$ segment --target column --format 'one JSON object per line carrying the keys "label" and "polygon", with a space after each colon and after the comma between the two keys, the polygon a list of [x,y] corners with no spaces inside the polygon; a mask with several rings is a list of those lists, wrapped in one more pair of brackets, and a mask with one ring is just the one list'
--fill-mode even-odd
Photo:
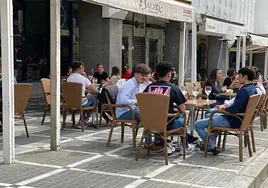
{"label": "column", "polygon": [[179,53],[180,45],[180,22],[173,21],[169,21],[169,23],[167,23],[165,30],[165,50],[164,52],[165,56],[165,60],[171,62],[176,69],[176,70],[180,75],[180,70],[178,70],[180,61],[179,57],[180,51]]}
{"label": "column", "polygon": [[264,77],[266,80],[268,73],[267,75],[268,69],[267,71],[268,67],[268,48],[266,48],[265,55],[264,69],[263,73],[264,71]]}
{"label": "column", "polygon": [[236,71],[238,72],[240,68],[240,60],[241,46],[241,38],[239,35],[237,38],[237,45],[236,60]]}
{"label": "column", "polygon": [[186,22],[181,22],[180,25],[180,41],[179,58],[179,68],[178,81],[178,85],[180,86],[184,85],[185,69],[184,70],[185,64],[185,59],[186,43]]}
{"label": "column", "polygon": [[103,64],[106,72],[110,73],[113,66],[117,66],[121,68],[122,60],[122,26],[123,24],[121,19],[106,18],[102,18],[102,6],[97,5],[80,1],[79,20],[80,26],[79,30],[80,36],[80,44],[79,48],[80,52],[80,59],[84,62],[86,72],[92,68],[96,69],[96,65],[99,63]]}
{"label": "column", "polygon": [[15,157],[15,146],[14,123],[14,72],[13,68],[14,64],[13,59],[14,58],[13,53],[13,6],[12,1],[8,0],[0,0],[1,12],[1,29],[2,63],[2,86],[3,112],[3,160],[4,164],[10,164],[14,163]]}
{"label": "column", "polygon": [[242,51],[242,67],[245,67],[246,65],[246,39],[247,41],[246,36],[243,36]]}
{"label": "column", "polygon": [[50,68],[51,90],[51,142],[50,144],[51,150],[59,150],[60,144],[60,8],[61,0],[50,0],[50,55]]}
{"label": "column", "polygon": [[197,76],[197,27],[195,14],[193,15],[192,30],[192,49],[191,66],[191,81],[192,83],[196,82]]}
{"label": "column", "polygon": [[253,58],[253,54],[251,50],[249,58],[249,66],[252,66]]}

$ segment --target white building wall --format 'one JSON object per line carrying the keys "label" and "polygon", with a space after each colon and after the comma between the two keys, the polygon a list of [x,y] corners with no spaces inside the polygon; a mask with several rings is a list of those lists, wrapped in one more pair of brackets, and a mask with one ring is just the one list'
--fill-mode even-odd
{"label": "white building wall", "polygon": [[268,6],[268,1],[266,0],[256,0],[255,9],[255,17],[254,21],[255,31],[256,34],[268,34],[268,18],[267,20],[268,14],[267,8]]}
{"label": "white building wall", "polygon": [[[193,0],[193,5],[195,8],[195,13],[200,14],[202,14],[218,18],[229,21],[234,22],[245,25],[249,30],[251,32],[253,32],[254,28],[253,20],[255,7],[255,2],[256,0]],[[266,1],[267,6],[268,5],[268,1],[266,0],[257,0],[259,1]]]}

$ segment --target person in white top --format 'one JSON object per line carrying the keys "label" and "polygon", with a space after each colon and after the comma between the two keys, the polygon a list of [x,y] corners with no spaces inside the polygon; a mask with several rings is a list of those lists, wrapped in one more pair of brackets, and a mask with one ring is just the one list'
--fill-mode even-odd
{"label": "person in white top", "polygon": [[[94,95],[97,94],[98,94],[98,90],[89,80],[89,79],[82,75],[84,71],[84,64],[81,62],[75,62],[77,63],[73,63],[72,66],[73,73],[67,78],[67,82],[71,82],[80,83],[82,84],[82,96],[85,97],[87,92]],[[82,99],[82,106],[83,108],[93,106],[95,106],[97,101],[96,97],[92,96],[89,97],[85,99]],[[85,114],[84,115],[84,119],[86,119]]]}

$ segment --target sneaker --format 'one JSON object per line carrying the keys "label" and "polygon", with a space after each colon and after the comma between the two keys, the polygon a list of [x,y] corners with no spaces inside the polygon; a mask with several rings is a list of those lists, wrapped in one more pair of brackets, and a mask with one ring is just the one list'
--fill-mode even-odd
{"label": "sneaker", "polygon": [[167,151],[168,155],[171,155],[174,151],[175,153],[175,148],[169,145],[168,144]]}
{"label": "sneaker", "polygon": [[[196,149],[195,145],[191,144],[188,144],[188,148],[187,146],[185,153],[187,154],[185,155],[192,154]],[[181,147],[180,154],[183,155],[183,150]]]}

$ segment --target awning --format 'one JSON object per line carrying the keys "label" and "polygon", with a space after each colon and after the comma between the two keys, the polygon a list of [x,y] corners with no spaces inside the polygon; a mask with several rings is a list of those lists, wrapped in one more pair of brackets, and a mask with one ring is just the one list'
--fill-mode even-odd
{"label": "awning", "polygon": [[203,33],[207,32],[208,33],[219,35],[231,35],[229,34],[236,36],[246,36],[247,34],[247,29],[243,26],[234,24],[221,21],[215,20],[210,18],[206,18],[205,23],[203,26],[203,28],[201,27],[203,29]]}
{"label": "awning", "polygon": [[[268,47],[268,39],[267,37],[259,36],[253,34],[249,34],[248,37],[249,39],[247,43],[246,50],[247,53],[263,53],[265,52],[267,47]],[[229,50],[234,52],[237,51],[237,48],[235,47],[233,48],[232,48]]]}
{"label": "awning", "polygon": [[150,16],[162,18],[166,19],[171,20],[186,22],[192,22],[194,9],[193,6],[172,0],[81,0],[89,3],[93,3],[101,5],[105,5],[110,7],[128,11],[142,14]]}
{"label": "awning", "polygon": [[250,40],[253,46],[254,45],[265,47],[268,47],[268,38],[266,37],[259,36],[251,34],[249,34]]}

